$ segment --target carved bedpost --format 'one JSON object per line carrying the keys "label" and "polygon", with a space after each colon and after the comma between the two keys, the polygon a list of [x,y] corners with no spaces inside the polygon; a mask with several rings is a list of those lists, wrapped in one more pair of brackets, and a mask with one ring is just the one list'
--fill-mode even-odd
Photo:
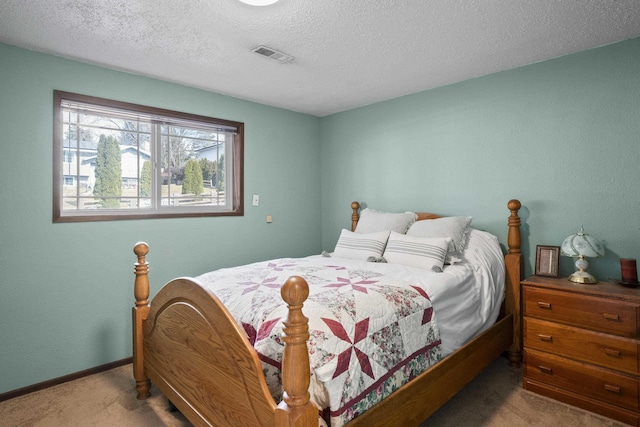
{"label": "carved bedpost", "polygon": [[506,271],[506,284],[505,305],[507,308],[507,314],[513,314],[513,322],[514,335],[513,342],[508,351],[508,357],[511,366],[519,366],[522,359],[522,338],[521,315],[521,297],[520,282],[522,279],[522,270],[523,260],[521,252],[521,233],[520,228],[521,222],[518,212],[521,207],[520,201],[513,199],[508,202],[508,208],[511,212],[508,221],[508,252],[505,257]]}
{"label": "carved bedpost", "polygon": [[521,253],[521,234],[520,229],[521,221],[518,215],[518,212],[521,207],[521,203],[519,200],[513,199],[508,202],[508,208],[511,212],[511,213],[508,219],[508,224],[509,228],[508,233],[508,238],[509,254]]}
{"label": "carved bedpost", "polygon": [[144,334],[143,329],[143,321],[146,320],[149,312],[149,300],[150,290],[148,276],[148,265],[145,258],[149,251],[149,247],[145,242],[140,242],[135,245],[133,250],[137,257],[138,261],[135,265],[135,271],[134,294],[136,302],[132,310],[133,324],[133,374],[136,382],[137,398],[144,399],[150,396],[150,380],[146,375],[144,370],[143,343]]}
{"label": "carved bedpost", "polygon": [[310,400],[310,394],[308,390],[310,382],[310,371],[307,341],[309,339],[308,320],[302,312],[303,303],[309,295],[308,283],[301,277],[293,276],[286,281],[281,290],[282,299],[288,304],[288,316],[284,319],[283,340],[285,344],[282,365],[282,382],[284,391],[283,400],[277,407],[275,415],[275,427],[318,427],[318,409]]}
{"label": "carved bedpost", "polygon": [[352,202],[351,207],[353,211],[352,216],[352,222],[351,231],[355,231],[357,224],[359,220],[359,210],[360,206],[359,202],[356,201]]}

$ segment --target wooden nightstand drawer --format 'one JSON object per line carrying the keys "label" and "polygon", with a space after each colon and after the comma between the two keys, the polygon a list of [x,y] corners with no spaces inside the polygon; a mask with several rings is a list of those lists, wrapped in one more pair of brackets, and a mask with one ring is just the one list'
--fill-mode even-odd
{"label": "wooden nightstand drawer", "polygon": [[556,278],[532,276],[522,281],[524,366],[523,384],[524,388],[635,426],[640,426],[640,290],[623,287],[613,282],[600,282],[595,285],[576,284],[561,277]]}
{"label": "wooden nightstand drawer", "polygon": [[585,396],[626,408],[636,410],[638,409],[638,389],[640,382],[635,378],[608,370],[545,353],[525,348],[524,354],[525,360],[524,377],[535,380]]}
{"label": "wooden nightstand drawer", "polygon": [[638,348],[640,341],[564,325],[532,318],[524,318],[524,346],[581,361],[637,375],[639,371],[638,364]]}
{"label": "wooden nightstand drawer", "polygon": [[598,297],[552,290],[529,287],[523,287],[524,315],[581,327],[585,327],[605,332],[634,337],[638,335],[638,316],[640,312],[640,304],[632,302]]}

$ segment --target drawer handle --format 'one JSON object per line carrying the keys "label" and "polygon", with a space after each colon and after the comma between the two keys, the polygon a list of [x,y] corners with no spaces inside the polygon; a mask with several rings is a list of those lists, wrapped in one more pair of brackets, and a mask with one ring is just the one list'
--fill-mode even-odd
{"label": "drawer handle", "polygon": [[613,357],[618,357],[618,358],[622,356],[621,351],[613,349],[605,348],[604,351],[606,355]]}
{"label": "drawer handle", "polygon": [[538,301],[537,304],[540,307],[538,308],[546,309],[550,309],[552,308],[551,303],[544,302],[540,301]]}
{"label": "drawer handle", "polygon": [[552,336],[550,335],[538,334],[539,339],[542,341],[548,342],[552,342]]}
{"label": "drawer handle", "polygon": [[621,319],[619,315],[617,314],[603,313],[603,317],[607,320],[619,322]]}
{"label": "drawer handle", "polygon": [[605,390],[612,393],[619,394],[620,396],[621,392],[621,388],[617,386],[606,384],[605,383],[604,388]]}
{"label": "drawer handle", "polygon": [[541,372],[544,373],[549,374],[553,374],[553,372],[552,368],[540,365],[538,367]]}

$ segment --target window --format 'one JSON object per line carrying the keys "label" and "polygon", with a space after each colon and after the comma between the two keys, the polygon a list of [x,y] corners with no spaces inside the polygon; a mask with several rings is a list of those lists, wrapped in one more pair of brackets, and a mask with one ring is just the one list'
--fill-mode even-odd
{"label": "window", "polygon": [[58,91],[54,91],[54,137],[53,222],[87,221],[167,217],[243,215],[243,123],[200,116]]}

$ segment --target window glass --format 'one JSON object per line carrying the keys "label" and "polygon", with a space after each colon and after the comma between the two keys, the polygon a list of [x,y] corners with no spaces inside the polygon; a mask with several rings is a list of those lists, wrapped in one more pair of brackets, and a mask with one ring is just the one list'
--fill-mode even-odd
{"label": "window glass", "polygon": [[186,216],[243,215],[243,123],[193,115],[63,92],[54,91],[54,221],[77,221]]}

